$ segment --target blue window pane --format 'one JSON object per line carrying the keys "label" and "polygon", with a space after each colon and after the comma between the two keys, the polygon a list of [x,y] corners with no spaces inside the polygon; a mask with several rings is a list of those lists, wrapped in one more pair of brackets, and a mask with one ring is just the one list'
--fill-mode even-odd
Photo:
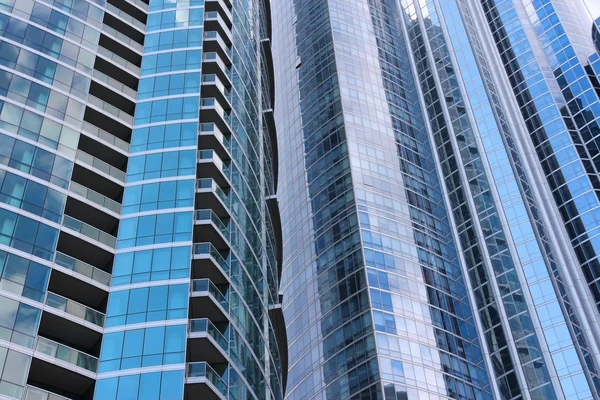
{"label": "blue window pane", "polygon": [[132,375],[130,376],[123,376],[119,378],[118,393],[117,400],[129,400],[137,398],[140,376],[138,375]]}
{"label": "blue window pane", "polygon": [[103,360],[111,360],[116,359],[121,357],[122,350],[123,346],[124,332],[116,332],[114,333],[109,333],[104,335],[103,339],[101,352],[100,357]]}
{"label": "blue window pane", "polygon": [[163,351],[165,331],[165,327],[158,327],[156,328],[147,328],[145,337],[143,353],[144,355],[161,354]]}
{"label": "blue window pane", "polygon": [[[140,385],[139,400],[159,400],[160,396],[161,374],[159,373],[141,374]],[[172,397],[174,400],[180,397]]]}
{"label": "blue window pane", "polygon": [[140,356],[142,355],[143,345],[144,332],[143,328],[138,330],[134,330],[126,331],[123,343],[123,358],[129,357]]}
{"label": "blue window pane", "polygon": [[145,312],[146,310],[148,298],[148,288],[143,288],[139,289],[134,289],[130,291],[129,303],[128,308],[128,314],[136,313]]}
{"label": "blue window pane", "polygon": [[181,399],[183,395],[183,371],[167,371],[163,373],[161,383],[161,400],[168,400]]}
{"label": "blue window pane", "polygon": [[109,379],[102,379],[97,381],[95,389],[95,393],[94,398],[106,400],[112,400],[116,399],[118,383],[120,378],[111,378]]}

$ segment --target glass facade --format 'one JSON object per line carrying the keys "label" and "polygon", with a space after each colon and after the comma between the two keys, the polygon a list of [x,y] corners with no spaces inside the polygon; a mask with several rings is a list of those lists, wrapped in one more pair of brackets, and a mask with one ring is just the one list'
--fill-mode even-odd
{"label": "glass facade", "polygon": [[0,0],[0,397],[30,400],[99,400],[268,399],[283,400],[287,376],[287,343],[279,291],[282,263],[282,235],[277,195],[278,149],[273,113],[274,87],[269,0]]}
{"label": "glass facade", "polygon": [[280,1],[274,3],[275,39],[276,115],[281,163],[280,195],[282,211],[284,253],[282,283],[284,312],[289,344],[288,399],[587,399],[600,397],[598,332],[600,320],[595,242],[598,237],[598,151],[600,83],[599,22],[593,24],[581,0],[352,0]]}

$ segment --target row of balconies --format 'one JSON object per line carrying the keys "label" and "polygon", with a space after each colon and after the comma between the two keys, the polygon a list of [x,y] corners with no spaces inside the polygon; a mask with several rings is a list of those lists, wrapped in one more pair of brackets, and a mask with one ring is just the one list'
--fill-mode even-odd
{"label": "row of balconies", "polygon": [[[137,0],[109,0],[79,146],[73,176],[41,322],[25,398],[31,400],[56,400],[76,397],[89,398],[93,392],[111,276],[122,198],[139,73],[147,4]],[[229,263],[230,241],[229,220],[230,160],[231,62],[231,4],[229,0],[206,0],[205,30],[201,91],[200,122],[194,230],[195,242],[191,273],[185,398],[224,399],[228,396],[227,384],[221,379],[227,368],[229,343],[225,335],[229,319]]]}
{"label": "row of balconies", "polygon": [[191,321],[188,343],[185,393],[186,399],[200,398],[205,399],[228,399],[228,385],[222,378],[227,369],[228,359],[228,339],[222,335],[229,322],[229,298],[228,293],[230,268],[228,258],[230,250],[229,210],[230,171],[229,167],[231,126],[229,114],[231,110],[231,30],[232,19],[229,0],[206,1],[203,49],[203,71],[201,83],[200,127],[197,177],[195,225],[195,240],[205,242],[194,245],[192,268],[192,280],[189,312],[191,316],[201,315],[204,319]]}
{"label": "row of balconies", "polygon": [[53,266],[45,299],[24,398],[28,400],[60,400],[76,398],[91,399],[93,395],[111,277],[111,272],[125,179],[125,169],[129,153],[129,145],[140,70],[141,55],[148,5],[140,0],[109,0],[107,7],[86,110],[67,201]]}

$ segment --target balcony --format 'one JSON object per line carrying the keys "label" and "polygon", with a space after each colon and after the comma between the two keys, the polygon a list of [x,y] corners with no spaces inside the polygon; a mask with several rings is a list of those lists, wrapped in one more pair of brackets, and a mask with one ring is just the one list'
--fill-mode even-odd
{"label": "balcony", "polygon": [[[106,11],[110,14],[118,18],[122,21],[132,26],[138,30],[143,34],[145,32],[146,26],[144,23],[130,15],[129,13],[124,11],[109,3],[106,3]],[[147,9],[147,4],[146,7]]]}
{"label": "balcony", "polygon": [[51,308],[60,311],[70,318],[71,317],[80,320],[85,321],[86,325],[92,325],[94,329],[101,329],[104,327],[105,315],[89,307],[67,298],[51,292],[47,292],[45,304]]}
{"label": "balcony", "polygon": [[[185,400],[197,399],[208,400],[225,400],[228,396],[228,388],[227,383],[223,380],[222,375],[218,373],[206,362],[197,362],[193,363],[188,363],[186,367],[185,392]],[[223,366],[220,368],[225,372],[225,367]]]}
{"label": "balcony", "polygon": [[224,285],[228,284],[228,280],[230,273],[230,264],[218,250],[210,243],[196,243],[193,248],[192,271],[192,277],[196,279],[208,279],[212,282],[218,285]]}
{"label": "balcony", "polygon": [[80,396],[87,394],[90,389],[93,390],[94,381],[96,377],[96,371],[98,363],[98,359],[80,351],[43,337],[38,336],[33,355],[34,355],[29,372],[29,378],[28,382],[36,382],[39,386],[50,387],[56,386],[59,381],[61,387],[64,391]]}
{"label": "balcony", "polygon": [[[214,98],[222,108],[225,112],[225,110],[231,110],[231,93],[229,89],[223,84],[216,74],[202,74],[201,90],[201,94],[202,98]],[[203,106],[207,106],[210,104],[203,104]]]}
{"label": "balcony", "polygon": [[205,207],[208,209],[212,209],[219,218],[228,218],[231,216],[229,211],[230,203],[228,195],[217,185],[216,181],[211,178],[205,178],[197,180],[196,195],[195,199],[196,201],[196,207]]}
{"label": "balcony", "polygon": [[190,302],[190,318],[207,318],[216,323],[223,323],[228,321],[229,304],[227,291],[225,296],[217,287],[214,283],[207,279],[196,279],[192,280]]}
{"label": "balcony", "polygon": [[220,12],[216,11],[205,11],[204,27],[205,31],[216,31],[220,34],[224,41],[228,44],[232,44],[231,27],[231,21],[226,21],[222,16]]}
{"label": "balcony", "polygon": [[[210,97],[208,98],[202,98],[200,106],[200,122],[203,123],[210,122],[215,123],[220,130],[229,134],[231,133],[230,122],[230,118],[229,114],[221,103],[214,97]],[[225,107],[229,107],[229,103],[227,100]]]}
{"label": "balcony", "polygon": [[228,354],[229,343],[221,331],[209,320],[204,317],[199,319],[194,319],[189,321],[188,331],[187,362],[196,361],[204,361],[212,364],[217,363],[227,363],[226,355]]}
{"label": "balcony", "polygon": [[[140,55],[142,54],[143,50],[143,45],[138,42],[119,30],[116,29],[106,24],[102,24],[102,33],[109,37],[131,51],[134,51]],[[142,33],[138,32],[141,37],[143,37]]]}
{"label": "balcony", "polygon": [[126,174],[125,172],[93,156],[79,149],[76,154],[76,163],[81,164],[106,177],[113,180],[122,185],[124,185]]}
{"label": "balcony", "polygon": [[229,243],[230,233],[228,225],[230,221],[225,222],[221,219],[210,209],[205,209],[195,211],[194,232],[196,240],[200,239],[200,240],[212,243],[219,250],[229,250]]}
{"label": "balcony", "polygon": [[229,181],[230,171],[227,164],[221,160],[221,159],[213,150],[202,150],[198,152],[197,178],[212,178],[220,187],[224,187],[226,188],[231,186]]}
{"label": "balcony", "polygon": [[54,263],[62,269],[70,271],[79,279],[89,280],[107,288],[110,286],[111,274],[93,266],[59,252],[56,251]]}
{"label": "balcony", "polygon": [[110,87],[115,90],[119,93],[123,95],[128,96],[130,100],[135,102],[137,97],[137,91],[115,79],[97,70],[94,70],[92,75],[93,81],[100,82]]}
{"label": "balcony", "polygon": [[148,4],[146,3],[141,0],[125,0],[125,2],[134,5],[147,13],[148,11]]}
{"label": "balcony", "polygon": [[31,383],[35,382],[37,386],[50,387],[55,387],[59,383],[62,390],[71,393],[75,396],[81,396],[88,395],[92,389],[95,381],[98,359],[81,351],[75,349],[43,337],[38,336],[34,350],[34,357],[31,364],[28,382]]}
{"label": "balcony", "polygon": [[48,391],[34,386],[28,385],[25,392],[24,400],[70,400],[70,399]]}
{"label": "balcony", "polygon": [[116,238],[113,236],[101,230],[67,215],[63,215],[62,227],[67,229],[65,231],[73,236],[81,238],[88,241],[91,241],[98,245],[112,249],[116,248]]}
{"label": "balcony", "polygon": [[218,75],[222,82],[225,82],[227,86],[231,86],[231,73],[229,68],[225,61],[221,57],[217,52],[204,52],[202,58],[202,69],[203,73],[216,74]]}
{"label": "balcony", "polygon": [[129,128],[131,128],[133,124],[133,116],[115,106],[104,101],[90,94],[88,97],[88,106],[90,106],[97,111],[103,111],[109,114],[114,118],[120,123]]}
{"label": "balcony", "polygon": [[75,301],[48,291],[46,298],[44,310],[40,323],[39,332],[40,336],[55,338],[64,343],[68,343],[73,346],[88,353],[98,353],[101,341],[105,316],[100,312]]}
{"label": "balcony", "polygon": [[88,201],[92,203],[96,206],[100,207],[116,214],[120,214],[121,210],[121,204],[115,201],[76,182],[72,181],[70,185],[69,190],[83,201]]}
{"label": "balcony", "polygon": [[205,7],[206,11],[215,11],[220,13],[225,21],[230,25],[232,20],[232,15],[230,10],[232,5],[230,0],[205,0]]}
{"label": "balcony", "polygon": [[[104,246],[100,247],[99,242],[95,242],[82,239],[73,231],[63,228],[59,234],[57,249],[58,252],[74,259],[90,265],[103,271],[110,272],[112,268],[112,263],[114,256],[114,251]],[[79,278],[71,277],[74,280]],[[103,290],[100,286],[98,290]]]}
{"label": "balcony", "polygon": [[100,56],[96,58],[95,69],[105,73],[110,76],[116,77],[125,70],[126,74],[125,75],[131,74],[129,78],[125,76],[120,76],[118,79],[124,83],[130,83],[133,87],[139,78],[140,71],[140,67],[133,62],[125,59],[112,51],[101,46],[99,46],[96,54]]}
{"label": "balcony", "polygon": [[65,214],[80,221],[110,234],[116,234],[119,222],[120,215],[118,209],[119,204],[111,199],[84,186],[76,182],[72,182],[70,186],[70,193],[67,199],[65,209]]}
{"label": "balcony", "polygon": [[221,159],[226,160],[230,160],[230,150],[231,146],[229,136],[222,133],[220,129],[213,122],[201,123],[199,135],[199,150],[214,150]]}
{"label": "balcony", "polygon": [[216,52],[221,58],[224,63],[228,66],[232,64],[231,53],[230,48],[217,31],[206,31],[204,34],[204,44],[203,42],[204,51],[209,52]]}
{"label": "balcony", "polygon": [[129,143],[106,131],[84,120],[83,127],[84,134],[100,139],[99,141],[106,143],[107,145],[116,147],[124,153],[124,155],[128,155],[130,148]]}
{"label": "balcony", "polygon": [[63,218],[62,228],[59,235],[57,250],[62,253],[74,258],[90,264],[99,268],[104,268],[110,264],[114,255],[114,250],[116,243],[116,238],[94,227],[76,219],[65,215]]}
{"label": "balcony", "polygon": [[53,268],[51,272],[48,288],[48,291],[56,293],[99,311],[105,311],[108,297],[108,293],[111,279],[111,275],[101,269],[62,253],[56,252]]}

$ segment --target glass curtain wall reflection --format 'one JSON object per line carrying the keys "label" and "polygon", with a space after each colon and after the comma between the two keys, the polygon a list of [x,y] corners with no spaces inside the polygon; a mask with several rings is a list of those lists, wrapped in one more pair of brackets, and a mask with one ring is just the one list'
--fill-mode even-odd
{"label": "glass curtain wall reflection", "polygon": [[282,255],[281,226],[277,196],[278,156],[274,118],[274,85],[269,1],[209,0],[0,0],[0,397],[31,400],[54,399],[162,399],[283,399],[287,375],[287,345],[279,291]]}
{"label": "glass curtain wall reflection", "polygon": [[328,398],[410,399],[415,398],[584,399],[600,397],[598,366],[598,317],[594,242],[599,225],[596,219],[596,144],[599,80],[598,25],[593,25],[582,1],[405,0],[303,1],[284,0],[274,4],[277,99],[276,120],[280,134],[281,180],[284,256],[282,286],[290,355],[288,399]]}

